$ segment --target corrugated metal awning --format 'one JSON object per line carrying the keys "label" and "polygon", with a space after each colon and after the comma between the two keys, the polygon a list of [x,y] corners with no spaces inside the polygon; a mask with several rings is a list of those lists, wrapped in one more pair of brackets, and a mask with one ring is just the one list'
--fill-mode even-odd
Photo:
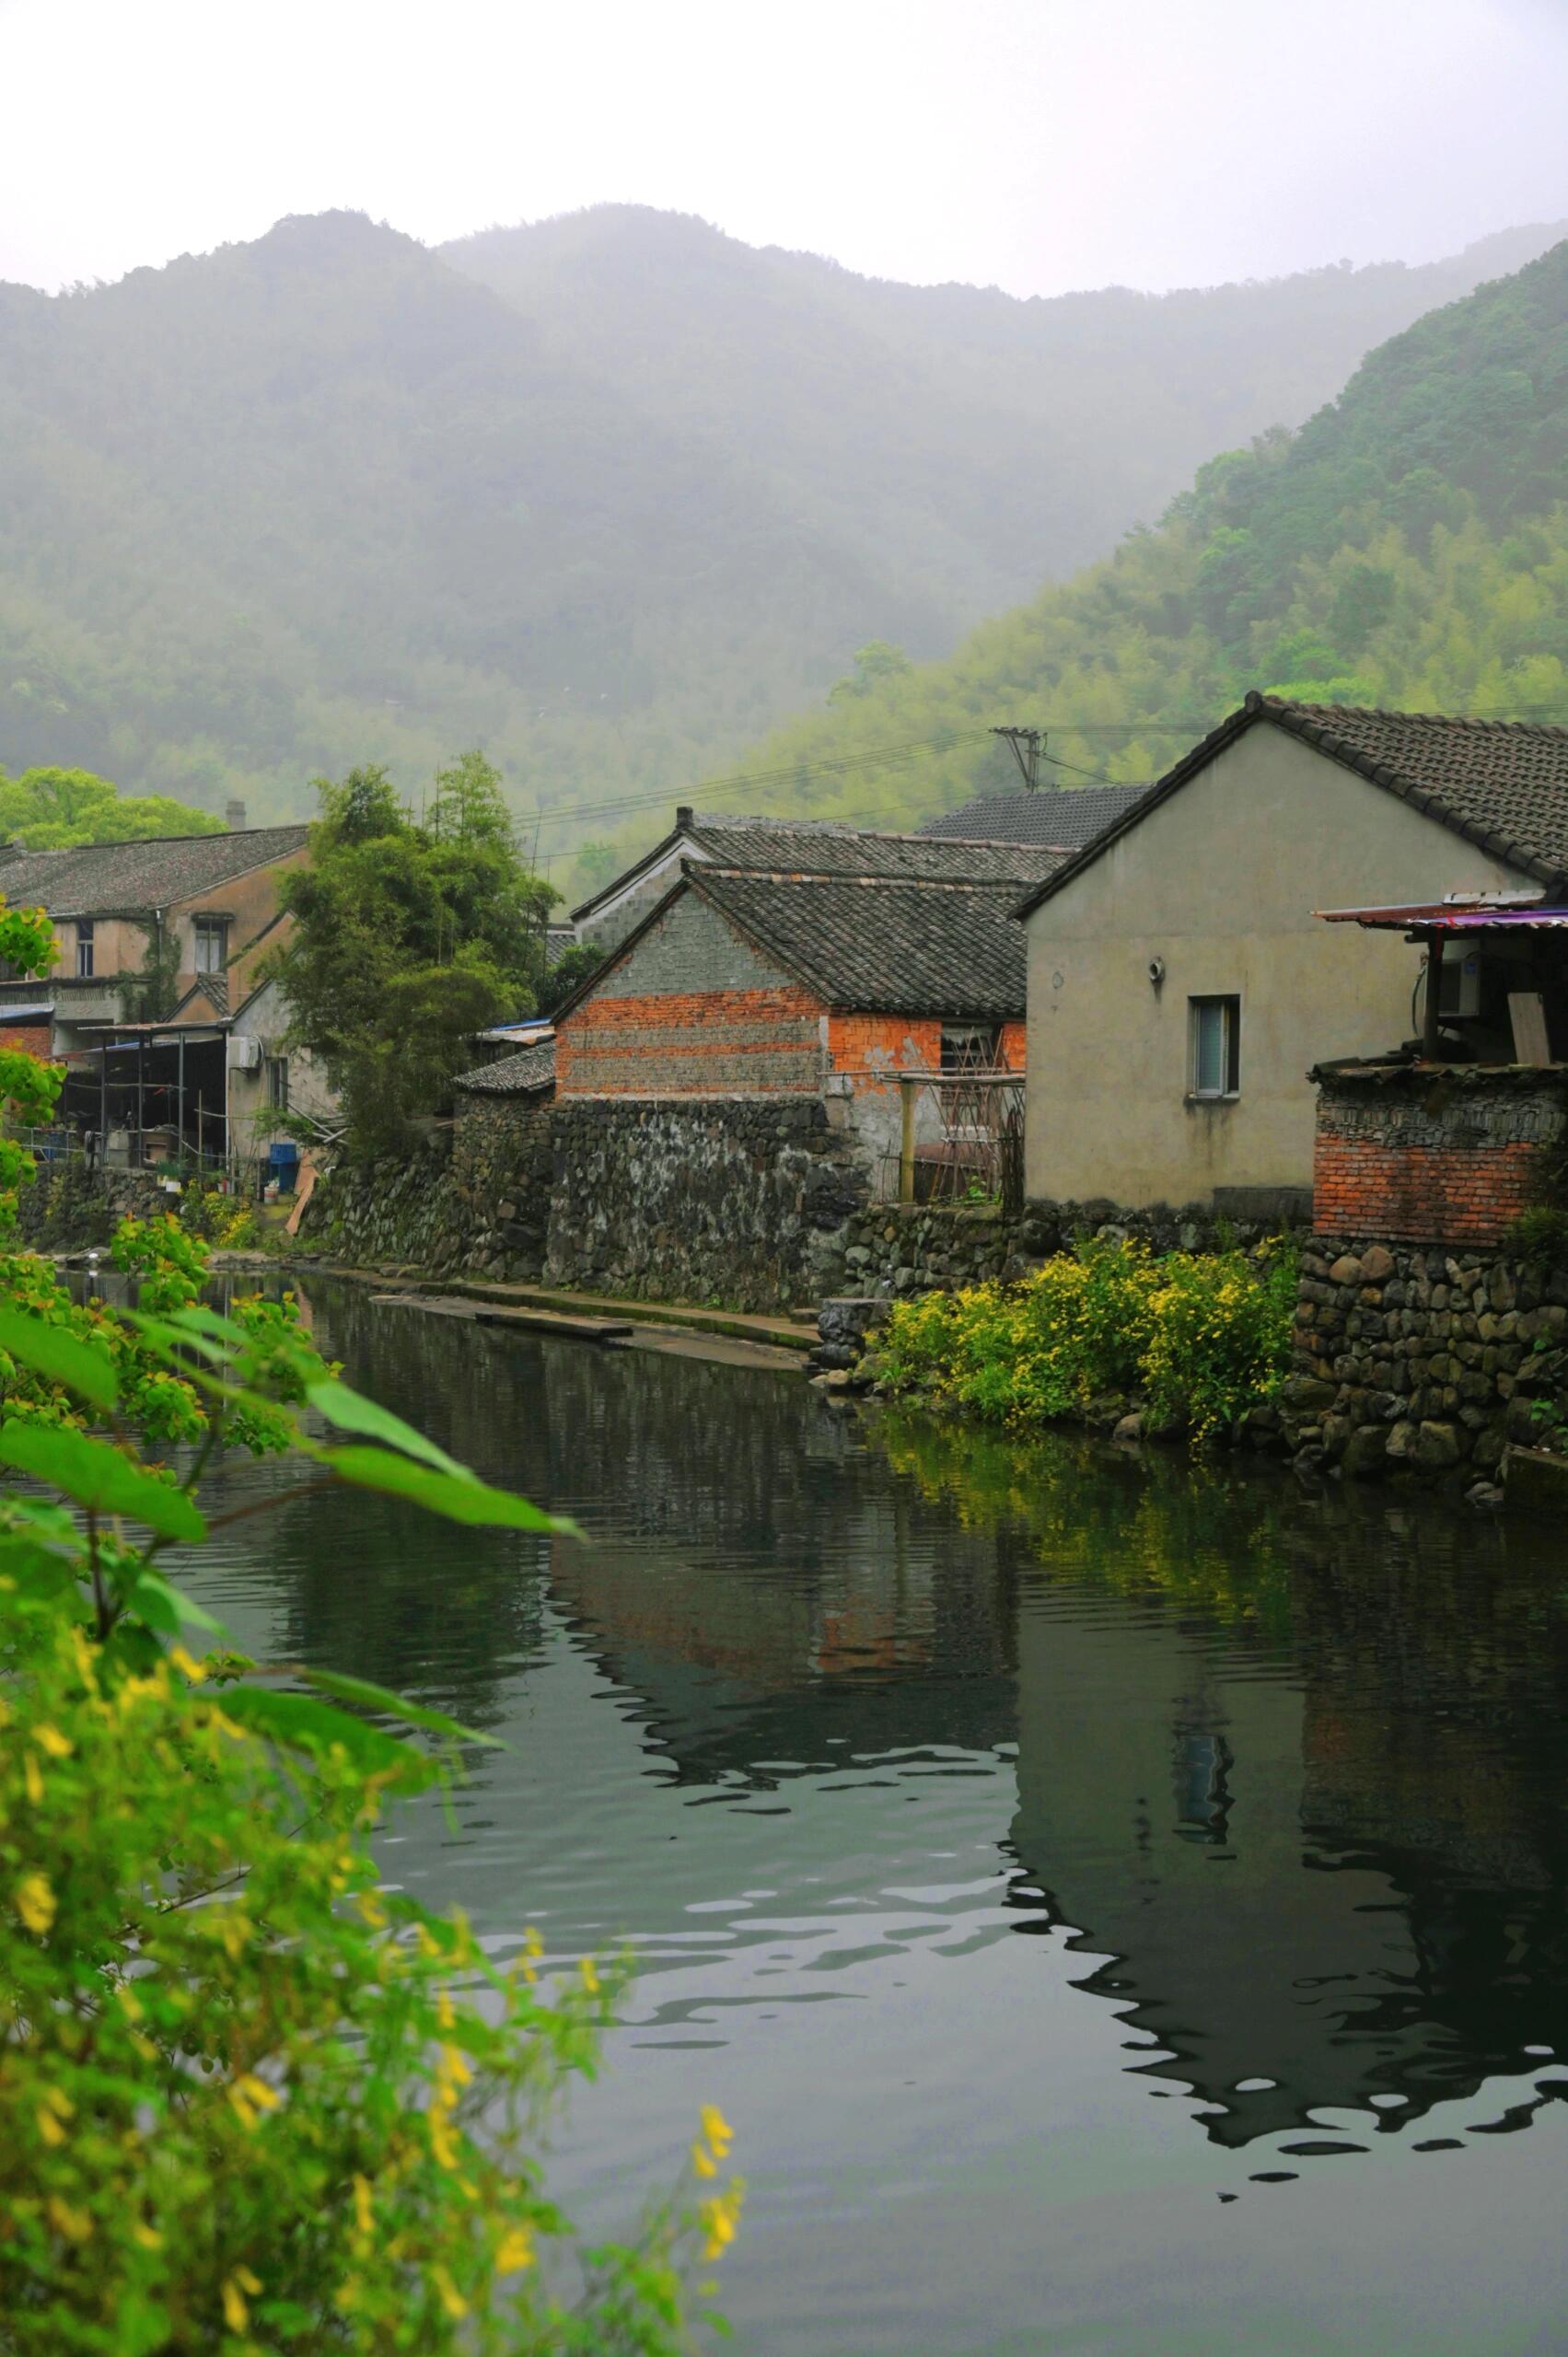
{"label": "corrugated metal awning", "polygon": [[1525,906],[1498,900],[1447,902],[1314,911],[1323,922],[1353,923],[1365,928],[1423,933],[1450,932],[1469,935],[1477,932],[1568,929],[1568,908],[1544,906],[1538,901]]}

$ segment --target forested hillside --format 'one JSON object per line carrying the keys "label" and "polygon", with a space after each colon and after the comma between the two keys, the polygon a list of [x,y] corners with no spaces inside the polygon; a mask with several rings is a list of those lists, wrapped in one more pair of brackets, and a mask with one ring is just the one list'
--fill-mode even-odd
{"label": "forested hillside", "polygon": [[[1111,558],[974,632],[949,661],[901,667],[883,649],[835,691],[823,710],[772,735],[746,766],[759,781],[710,802],[913,825],[983,787],[1016,783],[1007,752],[985,733],[995,722],[1043,726],[1057,784],[1151,779],[1250,687],[1284,687],[1311,699],[1568,721],[1568,242],[1521,271],[1427,317],[1370,355],[1335,401],[1293,436],[1276,432],[1209,461],[1156,529],[1132,532]],[[901,749],[884,763],[862,758],[882,744]]]}
{"label": "forested hillside", "polygon": [[[414,799],[440,760],[480,741],[502,767],[518,809],[556,809],[685,787],[821,696],[868,640],[938,656],[978,618],[1076,563],[1163,505],[1203,452],[1309,411],[1388,329],[1544,238],[1523,230],[1431,269],[1330,270],[1272,284],[1156,299],[1119,292],[1024,304],[991,291],[880,285],[807,257],[756,252],[690,220],[613,208],[531,230],[492,233],[438,255],[354,214],[287,220],[263,238],[59,298],[0,287],[0,762],[73,764],[212,808],[242,791],[256,820],[307,811],[308,776],[381,760]],[[601,819],[563,816],[540,840],[555,859]]]}

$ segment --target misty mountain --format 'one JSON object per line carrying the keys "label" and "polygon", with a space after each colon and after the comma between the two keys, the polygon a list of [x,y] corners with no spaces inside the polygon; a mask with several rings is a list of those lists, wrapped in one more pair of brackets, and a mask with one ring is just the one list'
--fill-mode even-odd
{"label": "misty mountain", "polygon": [[980,627],[946,661],[876,671],[767,738],[748,765],[764,782],[730,796],[744,807],[909,826],[1016,777],[988,723],[1042,726],[1053,784],[1150,781],[1252,687],[1283,689],[1307,700],[1568,722],[1568,241],[1519,271],[1427,316],[1367,356],[1341,394],[1293,435],[1274,431],[1208,461],[1156,529],[1132,532],[1111,557]]}
{"label": "misty mountain", "polygon": [[[1157,298],[1112,292],[1031,303],[967,287],[908,288],[865,280],[813,258],[752,250],[690,219],[610,207],[534,228],[489,232],[437,252],[354,214],[289,219],[261,239],[59,297],[0,287],[0,764],[65,761],[212,806],[238,788],[261,818],[304,809],[308,775],[383,759],[412,792],[444,754],[482,740],[523,806],[567,806],[683,785],[822,693],[868,639],[938,656],[981,615],[1063,573],[1162,505],[1208,450],[1312,410],[1373,342],[1547,237],[1521,230],[1431,268],[1334,269],[1264,284]],[[544,851],[563,851],[576,824],[545,836]]]}

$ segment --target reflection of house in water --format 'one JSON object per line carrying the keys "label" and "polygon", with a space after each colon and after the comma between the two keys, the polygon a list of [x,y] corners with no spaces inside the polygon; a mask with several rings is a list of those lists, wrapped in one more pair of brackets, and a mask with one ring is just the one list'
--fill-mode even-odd
{"label": "reflection of house in water", "polygon": [[[630,1353],[607,1360],[587,1353],[552,1362],[549,1409],[558,1500],[610,1495],[633,1465],[639,1510],[624,1527],[553,1551],[552,1591],[610,1676],[646,1701],[652,1737],[694,1782],[733,1772],[770,1782],[766,1764],[830,1760],[830,1737],[865,1754],[936,1744],[980,1749],[1015,1739],[1009,1592],[997,1574],[995,1543],[914,1507],[798,1380],[759,1378],[738,1417],[732,1368],[683,1366],[677,1385],[664,1362]],[[704,1389],[712,1395],[712,1422],[701,1412]]]}
{"label": "reflection of house in water", "polygon": [[[1156,2068],[1225,2107],[1205,2121],[1225,2144],[1304,2125],[1310,2111],[1397,2093],[1417,2107],[1472,2092],[1490,2073],[1519,2070],[1525,2044],[1565,2038],[1562,1688],[1558,1665],[1530,1643],[1525,1597],[1505,1628],[1487,1626],[1474,1593],[1447,1619],[1430,1551],[1402,1595],[1397,1551],[1325,1563],[1321,1525],[1316,1562],[1295,1585],[1296,1644],[1287,1661],[1254,1656],[1204,1621],[1121,1608],[1085,1614],[1083,1591],[1026,1594],[1018,1629],[1019,1805],[1012,1840],[1023,1866],[1086,1949],[1111,1958],[1085,1986],[1132,2007],[1130,2020],[1178,2058]],[[1274,2085],[1237,2094],[1252,2078]]]}

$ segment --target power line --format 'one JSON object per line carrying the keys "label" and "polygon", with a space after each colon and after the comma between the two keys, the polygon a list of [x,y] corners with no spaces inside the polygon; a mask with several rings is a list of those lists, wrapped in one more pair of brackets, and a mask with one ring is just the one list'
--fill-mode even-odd
{"label": "power line", "polygon": [[[668,804],[676,794],[683,803],[852,774],[861,769],[880,768],[895,772],[994,735],[1039,740],[1034,758],[1103,785],[1122,783],[1044,750],[1046,730],[975,726],[947,731],[921,739],[900,740],[853,753],[735,772],[680,789],[664,788],[614,796],[598,802],[558,805],[523,816],[537,830],[583,819],[629,818],[645,809]],[[1162,720],[1148,718],[1121,722],[1058,722],[1055,734],[1080,737],[1204,737],[1218,724],[1215,716],[1186,716]],[[1442,716],[1476,719],[1527,720],[1568,714],[1568,703],[1559,700],[1547,702],[1515,702]]]}

